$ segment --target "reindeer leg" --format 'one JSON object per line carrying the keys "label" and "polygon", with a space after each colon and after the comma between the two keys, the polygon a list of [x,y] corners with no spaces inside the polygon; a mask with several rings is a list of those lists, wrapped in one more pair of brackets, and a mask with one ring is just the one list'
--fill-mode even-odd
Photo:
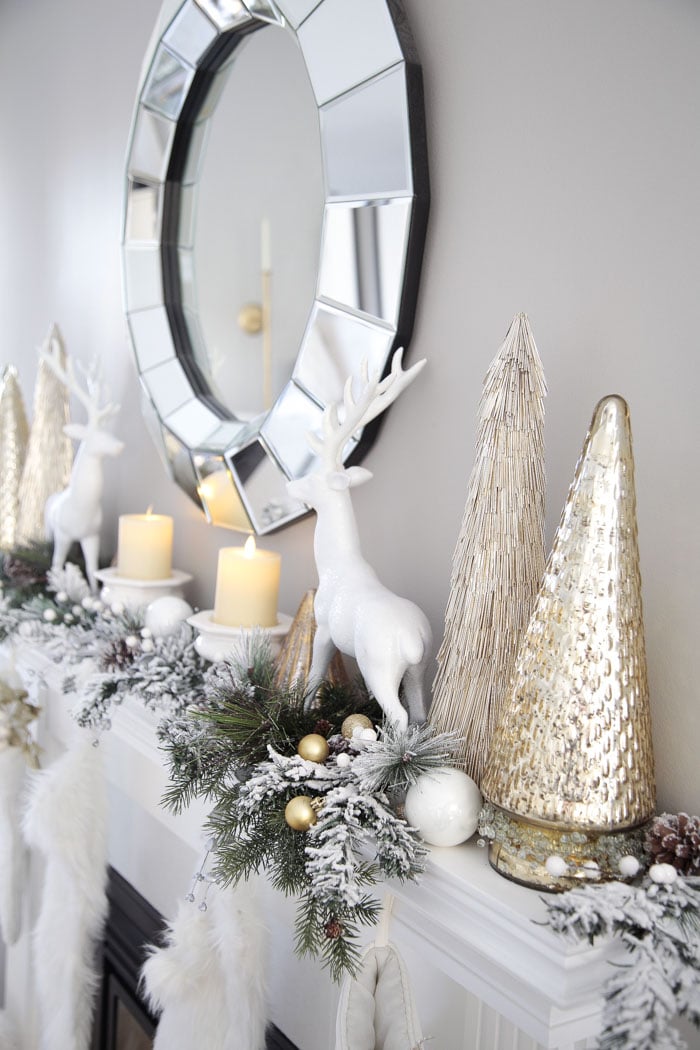
{"label": "reindeer leg", "polygon": [[53,533],[53,542],[52,569],[62,569],[64,565],[72,542],[70,537],[56,528]]}
{"label": "reindeer leg", "polygon": [[90,589],[93,595],[97,593],[97,582],[95,574],[98,567],[99,545],[99,533],[91,536],[86,537],[81,540],[81,546],[85,562],[87,576]]}
{"label": "reindeer leg", "polygon": [[426,721],[429,707],[429,702],[426,694],[424,681],[426,668],[426,663],[422,663],[408,666],[403,679],[404,691],[404,696],[408,709],[410,723],[422,723]]}
{"label": "reindeer leg", "polygon": [[312,659],[307,686],[308,691],[304,703],[304,710],[308,711],[313,707],[316,691],[327,670],[334,652],[334,644],[329,629],[326,625],[318,625],[314,638]]}
{"label": "reindeer leg", "polygon": [[379,667],[375,665],[367,668],[360,666],[366,685],[381,707],[387,719],[393,723],[400,729],[406,729],[408,724],[408,715],[399,698],[398,689],[401,679],[401,671],[395,668]]}

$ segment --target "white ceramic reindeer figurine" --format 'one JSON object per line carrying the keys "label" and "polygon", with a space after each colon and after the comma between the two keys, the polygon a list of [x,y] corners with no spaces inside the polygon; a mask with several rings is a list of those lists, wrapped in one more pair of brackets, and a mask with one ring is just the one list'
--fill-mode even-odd
{"label": "white ceramic reindeer figurine", "polygon": [[[362,555],[349,489],[372,478],[370,471],[357,466],[345,468],[342,461],[343,448],[354,433],[380,414],[419,373],[426,361],[420,361],[404,372],[401,365],[403,351],[399,348],[394,355],[390,374],[380,383],[378,375],[370,379],[365,361],[362,367],[362,389],[356,400],[353,395],[353,376],[346,381],[342,405],[329,404],[323,414],[322,438],[309,433],[308,441],[321,460],[321,470],[287,483],[289,493],[313,507],[318,512],[313,546],[320,581],[314,605],[317,624],[310,673],[311,693],[306,699],[306,707],[312,706],[314,686],[324,675],[335,648],[355,658],[367,685],[390,720],[404,729],[410,721],[423,722],[428,715],[424,680],[432,633],[426,617],[416,605],[386,589]],[[399,699],[399,686],[403,683],[408,713]]]}
{"label": "white ceramic reindeer figurine", "polygon": [[100,386],[94,376],[86,373],[84,389],[76,377],[72,359],[66,355],[64,364],[62,360],[62,345],[57,328],[53,326],[39,355],[87,410],[88,416],[86,423],[67,423],[63,429],[68,436],[81,442],[73,463],[69,483],[66,489],[49,497],[45,510],[47,530],[53,537],[54,544],[52,568],[62,568],[73,541],[79,541],[83,552],[89,584],[94,594],[98,588],[95,573],[98,567],[100,529],[102,522],[102,459],[105,455],[114,456],[122,451],[124,444],[103,428],[106,420],[118,411],[118,405],[108,404],[100,408]]}

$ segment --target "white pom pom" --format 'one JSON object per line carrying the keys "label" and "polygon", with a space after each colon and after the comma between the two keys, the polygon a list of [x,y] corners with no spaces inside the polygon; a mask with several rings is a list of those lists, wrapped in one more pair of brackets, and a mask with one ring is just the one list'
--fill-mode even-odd
{"label": "white pom pom", "polygon": [[156,599],[148,605],[145,615],[145,626],[155,637],[164,637],[174,634],[182,622],[192,615],[193,609],[184,599],[167,595]]}
{"label": "white pom pom", "polygon": [[147,638],[151,638],[152,636],[152,632],[149,628],[145,627],[140,632],[142,638],[146,639]]}
{"label": "white pom pom", "polygon": [[100,612],[104,609],[104,605],[101,600],[95,598],[92,602],[92,610],[96,612]]}
{"label": "white pom pom", "polygon": [[116,601],[111,604],[111,608],[112,612],[116,615],[122,615],[125,610],[124,604],[120,601]]}
{"label": "white pom pom", "polygon": [[48,608],[43,612],[43,619],[48,622],[52,622],[56,620],[57,615],[54,609]]}
{"label": "white pom pom", "polygon": [[672,865],[664,863],[651,865],[648,873],[653,882],[660,884],[670,884],[677,880],[678,873]]}
{"label": "white pom pom", "polygon": [[375,729],[370,727],[362,728],[359,735],[361,740],[368,742],[377,740],[377,733]]}
{"label": "white pom pom", "polygon": [[93,605],[93,599],[89,596],[85,596],[82,600],[81,604],[84,609],[88,610],[92,609]]}
{"label": "white pom pom", "polygon": [[132,649],[136,647],[139,643],[139,639],[134,635],[128,635],[125,639],[125,643],[128,648]]}
{"label": "white pom pom", "polygon": [[80,616],[82,612],[82,606],[77,604],[76,604],[72,606],[72,613],[76,616]]}
{"label": "white pom pom", "polygon": [[618,866],[621,875],[626,878],[633,878],[638,874],[641,865],[638,859],[632,855],[626,855],[620,859]]}
{"label": "white pom pom", "polygon": [[568,865],[562,857],[557,855],[550,855],[545,862],[545,867],[548,873],[553,877],[557,878],[565,876],[569,870]]}
{"label": "white pom pom", "polygon": [[336,760],[336,764],[338,768],[345,769],[349,768],[351,764],[351,758],[349,754],[344,752],[337,755]]}
{"label": "white pom pom", "polygon": [[68,594],[64,591],[60,591],[56,593],[56,601],[63,603],[68,601]]}
{"label": "white pom pom", "polygon": [[141,650],[145,653],[149,653],[154,651],[155,647],[153,640],[149,638],[144,638],[141,643]]}

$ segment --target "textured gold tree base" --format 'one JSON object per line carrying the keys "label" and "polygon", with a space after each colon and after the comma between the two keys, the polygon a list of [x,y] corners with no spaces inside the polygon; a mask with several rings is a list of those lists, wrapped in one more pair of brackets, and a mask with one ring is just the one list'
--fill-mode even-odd
{"label": "textured gold tree base", "polygon": [[[482,814],[481,829],[491,839],[489,847],[489,862],[498,873],[511,880],[526,886],[552,892],[559,892],[593,882],[618,880],[622,878],[619,865],[623,857],[634,856],[641,861],[644,856],[644,842],[650,821],[636,827],[612,832],[539,824],[506,812],[495,807],[487,807]],[[547,865],[548,858],[558,858],[566,864],[566,873],[559,875],[552,874]]]}

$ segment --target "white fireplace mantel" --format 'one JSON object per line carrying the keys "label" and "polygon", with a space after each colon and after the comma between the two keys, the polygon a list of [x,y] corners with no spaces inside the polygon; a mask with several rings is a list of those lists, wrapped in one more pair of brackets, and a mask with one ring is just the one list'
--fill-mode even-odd
{"label": "white fireplace mantel", "polygon": [[[592,946],[568,944],[545,926],[546,909],[539,893],[504,880],[489,867],[486,851],[473,841],[463,846],[431,850],[425,873],[419,883],[393,884],[389,887],[395,899],[392,915],[392,939],[409,957],[420,962],[421,974],[410,973],[417,986],[424,980],[436,988],[441,978],[470,996],[496,1017],[495,1034],[448,1045],[437,1039],[434,1050],[472,1050],[544,1047],[583,1050],[600,1028],[601,988],[611,960],[618,958],[617,945]],[[159,805],[168,778],[156,737],[157,716],[131,700],[113,709],[111,730],[102,736],[108,782],[147,820],[156,822],[187,849],[188,862],[201,848],[205,807],[196,803],[177,817]],[[61,693],[55,668],[39,653],[23,647],[16,650],[16,667],[42,703],[41,741],[48,754],[57,753],[75,738],[76,728],[70,714],[71,699]],[[295,1040],[295,1018],[275,1015],[275,1020]],[[289,951],[288,973],[314,973],[309,964],[297,964]],[[301,1050],[328,1050],[327,1036],[320,1035],[317,1047],[304,1042],[297,1032]],[[318,984],[316,994],[334,995],[336,990],[325,977]],[[289,948],[289,936],[275,954],[278,971]],[[298,998],[291,993],[279,1008],[284,1013],[293,1011]],[[279,923],[289,919],[288,902],[281,906]]]}

